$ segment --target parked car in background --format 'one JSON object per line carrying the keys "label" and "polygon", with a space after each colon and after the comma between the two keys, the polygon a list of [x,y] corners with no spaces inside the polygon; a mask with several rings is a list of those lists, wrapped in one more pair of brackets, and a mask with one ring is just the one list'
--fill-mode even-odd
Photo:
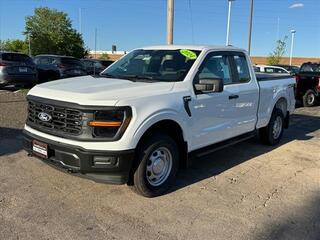
{"label": "parked car in background", "polygon": [[273,66],[281,67],[285,69],[289,72],[290,72],[291,75],[294,75],[299,72],[300,67],[298,66],[289,65],[281,64],[277,64]]}
{"label": "parked car in background", "polygon": [[291,73],[287,70],[281,67],[268,65],[255,65],[254,68],[255,72],[268,73],[279,73],[289,74]]}
{"label": "parked car in background", "polygon": [[24,132],[24,147],[29,153],[42,159],[46,162],[69,172],[103,182],[133,185],[134,190],[143,196],[152,197],[163,194],[173,183],[179,166],[186,166],[190,164],[188,156],[201,156],[252,137],[259,131],[262,141],[269,145],[278,144],[285,128],[289,126],[290,115],[295,109],[294,91],[295,81],[290,75],[278,74],[254,74],[250,58],[244,50],[227,46],[218,47],[206,46],[165,45],[137,49],[129,53],[106,69],[97,77],[89,76],[79,77],[76,82],[72,78],[54,82],[46,83],[31,89],[27,94],[28,114]]}
{"label": "parked car in background", "polygon": [[313,106],[319,103],[320,97],[320,63],[314,63],[308,62],[301,65],[299,72],[296,75],[296,81],[297,85],[296,90],[296,97],[297,99],[302,101],[304,107],[309,107]]}
{"label": "parked car in background", "polygon": [[19,53],[9,52],[0,52],[0,87],[4,87],[9,85],[22,86],[26,86],[31,87],[37,83],[37,74],[36,67],[32,59],[27,55]]}
{"label": "parked car in background", "polygon": [[87,75],[86,71],[82,63],[79,59],[72,57],[68,56],[50,55],[39,55],[33,58],[36,65],[38,71],[39,77],[39,81],[44,82],[64,78],[79,76]]}
{"label": "parked car in background", "polygon": [[81,61],[83,64],[85,68],[88,75],[95,75],[99,74],[106,68],[114,62],[115,61],[108,60],[90,59],[81,59]]}

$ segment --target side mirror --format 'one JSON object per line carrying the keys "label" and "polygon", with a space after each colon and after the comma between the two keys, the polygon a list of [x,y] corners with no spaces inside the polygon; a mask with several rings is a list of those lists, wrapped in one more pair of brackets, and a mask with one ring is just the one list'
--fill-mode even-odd
{"label": "side mirror", "polygon": [[195,88],[198,92],[207,93],[218,92],[222,92],[224,86],[223,79],[219,78],[210,78],[206,79],[200,79],[198,84],[195,84]]}

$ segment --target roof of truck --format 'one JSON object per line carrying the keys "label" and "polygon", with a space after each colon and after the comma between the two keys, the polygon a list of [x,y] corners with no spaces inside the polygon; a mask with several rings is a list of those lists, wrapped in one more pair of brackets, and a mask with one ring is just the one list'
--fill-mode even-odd
{"label": "roof of truck", "polygon": [[225,51],[230,50],[245,51],[244,49],[233,47],[235,46],[228,46],[210,45],[158,45],[154,46],[150,46],[141,48],[144,49],[157,49],[161,50],[174,49],[183,49],[202,50],[216,50]]}

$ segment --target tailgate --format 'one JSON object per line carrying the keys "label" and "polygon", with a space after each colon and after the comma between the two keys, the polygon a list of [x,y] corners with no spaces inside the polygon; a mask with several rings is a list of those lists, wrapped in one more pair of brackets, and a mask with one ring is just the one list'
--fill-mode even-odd
{"label": "tailgate", "polygon": [[30,75],[30,74],[34,75],[36,72],[35,67],[31,66],[27,66],[22,64],[21,65],[17,64],[19,65],[9,66],[5,67],[7,74],[12,75]]}

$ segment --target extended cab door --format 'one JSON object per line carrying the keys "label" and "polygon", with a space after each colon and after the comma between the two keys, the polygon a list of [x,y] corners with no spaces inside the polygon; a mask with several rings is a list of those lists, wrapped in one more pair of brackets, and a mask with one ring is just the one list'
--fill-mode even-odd
{"label": "extended cab door", "polygon": [[235,76],[234,81],[233,87],[237,89],[236,91],[238,96],[235,100],[235,104],[236,122],[234,122],[233,133],[234,136],[243,134],[255,130],[257,119],[257,113],[259,102],[259,87],[257,82],[254,76],[251,76],[248,63],[250,63],[247,59],[245,54],[241,52],[231,52],[231,58],[232,68]]}
{"label": "extended cab door", "polygon": [[232,69],[232,60],[228,52],[212,52],[207,54],[207,55],[200,66],[198,72],[193,80],[193,84],[198,84],[200,79],[220,78],[223,79],[224,85],[224,90],[221,92],[203,93],[195,91],[196,92],[195,97],[189,102],[192,114],[191,120],[192,122],[192,139],[191,150],[193,150],[218,142],[225,140],[232,137],[237,126],[238,111],[236,107],[238,91],[239,91],[238,87],[233,84],[237,80]]}

